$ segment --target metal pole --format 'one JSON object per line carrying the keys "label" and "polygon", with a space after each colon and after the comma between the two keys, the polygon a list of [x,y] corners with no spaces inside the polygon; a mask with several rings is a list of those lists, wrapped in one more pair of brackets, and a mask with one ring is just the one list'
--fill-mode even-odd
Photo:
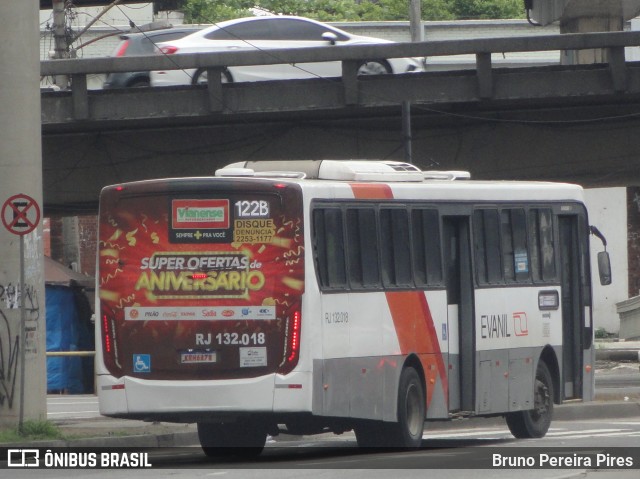
{"label": "metal pole", "polygon": [[[52,0],[53,15],[54,49],[54,59],[62,59],[68,57],[68,47],[66,35],[66,25],[65,2],[64,0]],[[56,75],[54,78],[54,83],[63,90],[68,89],[69,83],[69,79],[67,75]]]}
{"label": "metal pole", "polygon": [[405,161],[412,164],[412,143],[411,120],[411,107],[409,101],[402,101],[402,121],[403,139],[405,156]]}
{"label": "metal pole", "polygon": [[45,353],[47,357],[88,357],[95,356],[95,351],[49,351]]}
{"label": "metal pole", "polygon": [[20,315],[20,392],[19,419],[18,429],[21,433],[23,431],[24,413],[25,376],[26,346],[26,325],[25,302],[25,292],[24,273],[25,269],[24,260],[24,236],[20,234],[20,306],[21,310]]}
{"label": "metal pole", "polygon": [[[403,135],[404,153],[405,161],[412,164],[412,143],[411,120],[411,107],[409,101],[402,101],[402,125]],[[421,0],[410,0],[409,7],[410,30],[412,42],[420,42],[424,40],[424,31],[421,18]]]}
{"label": "metal pole", "polygon": [[411,34],[411,42],[419,42],[424,41],[424,30],[421,17],[421,4],[420,0],[410,0],[409,9],[410,30]]}

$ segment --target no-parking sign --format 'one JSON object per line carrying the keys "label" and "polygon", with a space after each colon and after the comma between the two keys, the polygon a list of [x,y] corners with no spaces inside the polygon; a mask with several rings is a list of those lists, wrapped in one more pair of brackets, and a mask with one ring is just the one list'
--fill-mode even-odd
{"label": "no-parking sign", "polygon": [[31,232],[36,228],[40,220],[40,209],[36,201],[27,195],[23,194],[16,194],[5,201],[2,207],[1,216],[2,214],[2,221],[6,229],[13,234],[22,236]]}

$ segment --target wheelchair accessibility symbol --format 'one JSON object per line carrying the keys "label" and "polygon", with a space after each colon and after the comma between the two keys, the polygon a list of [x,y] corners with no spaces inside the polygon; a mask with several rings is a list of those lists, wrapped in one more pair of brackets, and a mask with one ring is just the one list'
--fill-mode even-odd
{"label": "wheelchair accessibility symbol", "polygon": [[151,370],[151,359],[149,354],[133,354],[133,373],[149,373]]}

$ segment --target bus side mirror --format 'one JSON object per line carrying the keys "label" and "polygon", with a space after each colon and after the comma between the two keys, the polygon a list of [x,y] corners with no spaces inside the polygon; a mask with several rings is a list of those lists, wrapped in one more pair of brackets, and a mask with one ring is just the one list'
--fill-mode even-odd
{"label": "bus side mirror", "polygon": [[606,239],[602,233],[594,226],[590,226],[589,229],[591,234],[595,236],[600,239],[603,244],[604,250],[597,254],[598,268],[600,280],[600,285],[610,285],[612,282],[612,278],[610,258],[608,253],[606,250],[607,243]]}
{"label": "bus side mirror", "polygon": [[602,251],[597,254],[598,269],[600,280],[600,285],[609,285],[612,283],[612,279],[610,259],[609,255],[607,251]]}

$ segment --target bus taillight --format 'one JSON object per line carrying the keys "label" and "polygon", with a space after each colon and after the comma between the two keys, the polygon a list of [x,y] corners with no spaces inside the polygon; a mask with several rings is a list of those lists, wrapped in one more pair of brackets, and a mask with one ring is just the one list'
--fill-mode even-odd
{"label": "bus taillight", "polygon": [[113,323],[114,314],[109,308],[102,307],[102,315],[101,326],[103,361],[105,366],[114,376],[119,377],[123,374],[121,374],[122,367],[117,358],[117,347],[115,333],[115,326]]}
{"label": "bus taillight", "polygon": [[280,366],[280,374],[288,374],[297,364],[299,358],[300,348],[301,324],[301,312],[295,309],[289,317],[286,330],[286,346],[284,359]]}
{"label": "bus taillight", "polygon": [[110,354],[112,350],[112,346],[111,335],[109,331],[109,321],[107,315],[103,314],[102,328],[104,345],[104,349],[105,353],[109,353]]}
{"label": "bus taillight", "polygon": [[289,347],[289,355],[287,359],[288,362],[292,362],[297,359],[299,353],[300,343],[300,332],[301,316],[300,311],[294,311],[292,319],[292,332]]}

